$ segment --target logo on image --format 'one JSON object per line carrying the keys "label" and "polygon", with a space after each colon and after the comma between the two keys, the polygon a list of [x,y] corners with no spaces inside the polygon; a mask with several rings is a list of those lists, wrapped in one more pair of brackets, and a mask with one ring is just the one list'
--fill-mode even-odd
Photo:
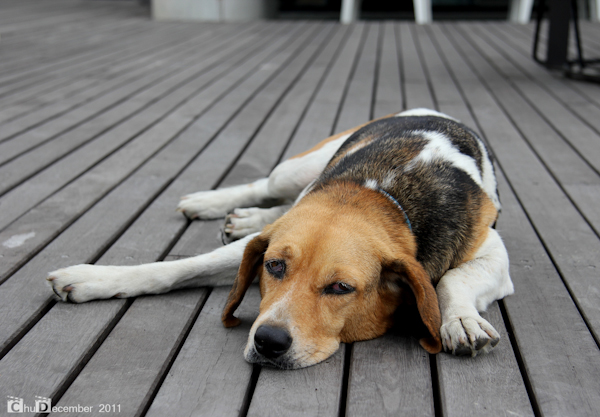
{"label": "logo on image", "polygon": [[7,413],[21,413],[28,412],[43,413],[47,413],[51,411],[51,399],[46,397],[35,396],[35,406],[32,407],[24,404],[24,399],[19,397],[7,396]]}

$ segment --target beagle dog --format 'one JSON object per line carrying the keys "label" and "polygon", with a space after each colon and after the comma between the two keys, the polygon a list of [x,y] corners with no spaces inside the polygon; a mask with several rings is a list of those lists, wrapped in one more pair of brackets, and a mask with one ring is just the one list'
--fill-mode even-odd
{"label": "beagle dog", "polygon": [[[251,329],[244,354],[247,361],[288,369],[305,367],[323,361],[338,349],[339,344],[376,338],[388,330],[399,304],[414,305],[426,330],[419,343],[428,353],[438,353],[443,349],[457,355],[475,355],[488,351],[499,342],[499,334],[480,314],[494,301],[513,293],[507,250],[494,227],[500,208],[491,158],[479,136],[455,119],[432,110],[418,109],[391,115],[328,138],[310,150],[278,165],[268,177],[249,184],[183,196],[178,209],[190,218],[211,219],[226,216],[225,234],[237,240],[212,252],[187,259],[134,266],[108,266],[78,265],[52,272],[47,278],[54,292],[64,301],[79,303],[89,300],[163,293],[174,289],[204,286],[233,285],[221,318],[226,328],[240,323],[233,314],[253,281],[258,275],[261,295],[260,312]],[[294,204],[258,209],[272,201]]]}

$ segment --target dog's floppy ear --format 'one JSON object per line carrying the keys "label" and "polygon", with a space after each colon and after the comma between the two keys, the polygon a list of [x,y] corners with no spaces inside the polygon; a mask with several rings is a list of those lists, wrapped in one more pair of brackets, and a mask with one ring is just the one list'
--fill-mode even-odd
{"label": "dog's floppy ear", "polygon": [[415,297],[419,313],[422,320],[429,332],[429,336],[420,339],[421,346],[428,352],[433,354],[438,353],[442,350],[442,346],[440,334],[441,318],[437,295],[430,278],[419,262],[413,259],[403,259],[401,260],[395,260],[387,264],[386,267],[398,274],[405,283],[409,285]]}
{"label": "dog's floppy ear", "polygon": [[269,244],[269,237],[267,233],[263,233],[250,241],[247,245],[244,252],[242,261],[229,295],[221,317],[222,322],[225,327],[233,327],[240,324],[240,320],[233,316],[234,311],[238,308],[247,290],[253,281],[262,263],[264,254]]}

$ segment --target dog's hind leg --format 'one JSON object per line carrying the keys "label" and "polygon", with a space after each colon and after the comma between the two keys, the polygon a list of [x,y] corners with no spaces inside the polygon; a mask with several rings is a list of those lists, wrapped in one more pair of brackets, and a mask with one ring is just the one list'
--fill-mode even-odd
{"label": "dog's hind leg", "polygon": [[126,298],[140,295],[165,293],[174,289],[213,286],[232,285],[236,276],[247,243],[258,234],[252,234],[241,240],[219,248],[211,252],[190,258],[174,261],[153,263],[134,266],[108,266],[83,264],[60,269],[49,274],[47,279],[55,294],[65,301],[80,303],[96,299],[119,298]]}
{"label": "dog's hind leg", "polygon": [[215,190],[199,192],[183,196],[177,208],[181,212],[189,218],[208,219],[222,218],[237,208],[244,208],[268,205],[290,204],[319,176],[331,158],[343,143],[358,127],[327,139],[308,151],[285,161],[276,166],[269,176],[249,184],[230,187]]}
{"label": "dog's hind leg", "polygon": [[498,343],[500,336],[493,326],[480,316],[479,312],[485,311],[492,302],[513,293],[513,285],[510,279],[508,255],[499,234],[495,230],[490,228],[486,240],[479,249],[474,259],[446,272],[439,282],[436,288],[442,319],[442,325],[440,331],[444,349],[456,355],[467,355],[474,356],[481,352],[486,353]]}

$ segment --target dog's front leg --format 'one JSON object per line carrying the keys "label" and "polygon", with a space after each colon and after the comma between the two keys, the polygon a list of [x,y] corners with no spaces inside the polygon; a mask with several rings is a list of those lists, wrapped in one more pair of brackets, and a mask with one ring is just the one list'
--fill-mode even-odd
{"label": "dog's front leg", "polygon": [[497,232],[490,228],[488,232],[488,237],[477,253],[475,259],[464,263],[458,267],[450,270],[442,277],[436,288],[442,317],[442,326],[440,331],[444,349],[456,355],[467,355],[474,356],[480,353],[486,353],[498,343],[500,336],[490,323],[481,317],[479,312],[485,311],[492,302],[513,293],[513,287],[509,274],[509,264],[507,252],[501,239]]}
{"label": "dog's front leg", "polygon": [[207,286],[231,285],[234,281],[247,243],[258,234],[252,234],[243,239],[217,249],[208,253],[185,259],[167,262],[159,262],[134,266],[113,266],[91,265],[85,264],[68,267],[51,272],[47,278],[55,294],[65,301],[80,303],[96,299],[119,298],[124,298],[147,294],[156,294],[168,292],[174,289]]}

